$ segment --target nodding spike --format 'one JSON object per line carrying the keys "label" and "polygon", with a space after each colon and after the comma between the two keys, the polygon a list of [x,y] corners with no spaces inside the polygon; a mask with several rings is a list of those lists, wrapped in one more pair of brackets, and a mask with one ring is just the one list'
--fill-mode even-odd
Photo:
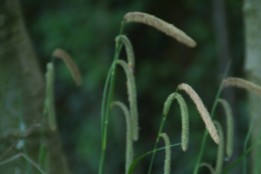
{"label": "nodding spike", "polygon": [[80,86],[82,83],[82,78],[77,66],[76,65],[73,61],[73,60],[68,53],[67,53],[63,50],[59,48],[58,48],[56,49],[55,49],[53,53],[53,57],[62,59],[67,66],[67,67],[70,71],[73,78],[77,85]]}
{"label": "nodding spike", "polygon": [[218,121],[214,121],[214,123],[216,126],[217,127],[220,139],[220,142],[218,146],[217,161],[216,160],[215,174],[221,174],[223,166],[224,156],[224,135],[223,130],[221,125]]}
{"label": "nodding spike", "polygon": [[194,47],[196,46],[196,42],[182,31],[173,25],[166,22],[152,15],[146,13],[136,12],[131,12],[129,13],[128,13],[124,16],[123,21],[130,22],[135,22],[142,23],[155,28],[160,31],[173,38],[186,45],[190,47]]}
{"label": "nodding spike", "polygon": [[244,79],[240,78],[233,77],[229,77],[224,80],[222,84],[223,88],[227,87],[232,86],[245,89],[246,90],[250,92],[252,92],[256,94],[261,97],[261,87],[258,85]]}
{"label": "nodding spike", "polygon": [[183,83],[178,86],[179,91],[180,90],[184,90],[190,97],[196,106],[203,120],[210,135],[216,144],[219,144],[219,136],[217,130],[214,125],[212,121],[209,113],[204,105],[202,101],[198,95],[188,84]]}
{"label": "nodding spike", "polygon": [[164,139],[166,148],[165,152],[165,156],[164,169],[164,174],[170,174],[171,157],[170,141],[168,135],[165,133],[161,133],[161,135],[160,136]]}
{"label": "nodding spike", "polygon": [[232,110],[229,104],[226,100],[222,99],[219,99],[218,102],[221,103],[225,111],[226,115],[227,132],[226,137],[226,152],[227,158],[225,159],[230,159],[233,153],[233,145],[234,129],[234,125],[232,113]]}
{"label": "nodding spike", "polygon": [[189,135],[189,119],[187,105],[185,101],[182,96],[178,93],[174,92],[175,93],[170,94],[164,104],[163,114],[164,118],[166,117],[168,113],[173,100],[176,99],[177,99],[178,102],[180,107],[181,112],[182,124],[182,144],[181,144],[183,152],[184,151],[186,151],[188,147]]}
{"label": "nodding spike", "polygon": [[118,43],[121,41],[122,41],[126,49],[127,57],[128,61],[128,65],[130,68],[132,73],[134,73],[135,63],[135,58],[133,49],[132,45],[130,41],[126,35],[121,35],[117,36],[115,40],[117,44]]}
{"label": "nodding spike", "polygon": [[134,79],[134,75],[132,74],[130,69],[128,65],[125,61],[121,60],[118,60],[117,63],[118,64],[122,66],[124,70],[127,77],[127,88],[129,99],[130,107],[130,111],[132,119],[133,133],[133,140],[136,141],[138,140],[138,119],[137,102],[136,91],[136,87]]}
{"label": "nodding spike", "polygon": [[126,119],[126,155],[125,174],[128,174],[128,171],[133,161],[133,149],[132,132],[132,122],[130,113],[127,107],[122,102],[116,101],[111,104],[111,107],[116,106],[120,107],[124,114]]}

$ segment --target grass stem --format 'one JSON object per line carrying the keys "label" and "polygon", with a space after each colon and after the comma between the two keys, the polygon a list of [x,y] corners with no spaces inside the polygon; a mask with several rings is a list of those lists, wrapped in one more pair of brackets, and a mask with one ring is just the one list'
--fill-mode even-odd
{"label": "grass stem", "polygon": [[[106,94],[107,89],[104,89],[104,94],[102,104],[103,102],[102,108],[102,112],[101,110],[102,116],[101,114],[102,122],[102,142],[100,159],[99,170],[99,174],[101,174],[103,173],[104,165],[105,153],[106,149],[107,137],[108,121],[110,108],[111,103],[113,99],[114,88],[115,80],[116,67],[116,63],[119,57],[120,51],[122,46],[122,42],[121,44],[116,43],[114,58],[111,68],[112,68],[108,75],[111,78],[107,77],[108,81],[107,86],[109,82],[109,88],[107,101],[106,105],[105,103],[107,95]],[[119,35],[121,35],[123,31],[124,27],[124,21],[123,23],[122,21]]]}
{"label": "grass stem", "polygon": [[[247,147],[251,134],[253,126],[254,121],[254,117],[252,117],[251,122],[249,126],[248,132],[244,142],[244,153],[246,153],[247,149]],[[247,158],[246,156],[243,160],[243,170],[244,174],[247,174]]]}
{"label": "grass stem", "polygon": [[[203,137],[201,146],[200,150],[196,163],[193,173],[193,174],[197,174],[198,173],[199,165],[203,154],[204,148],[205,150],[206,141],[208,133],[208,132],[206,129]],[[212,119],[218,102],[218,100],[221,94],[222,88],[222,83],[221,83],[218,90],[213,106],[211,112],[210,116],[211,116]],[[222,80],[223,81],[227,75],[229,68],[231,64],[231,60],[230,60],[227,66],[224,74]]]}
{"label": "grass stem", "polygon": [[[152,173],[151,172],[153,163],[155,156],[156,151],[159,140],[161,136],[162,131],[166,118],[167,115],[164,115],[163,113],[162,118],[158,134],[154,148],[150,164],[148,172],[148,174]],[[178,90],[178,87],[175,92],[176,94]]]}

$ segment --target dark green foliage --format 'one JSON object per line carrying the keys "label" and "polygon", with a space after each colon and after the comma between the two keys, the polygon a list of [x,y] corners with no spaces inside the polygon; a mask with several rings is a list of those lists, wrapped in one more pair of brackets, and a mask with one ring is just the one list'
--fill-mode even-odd
{"label": "dark green foliage", "polygon": [[[208,109],[212,106],[215,94],[221,75],[217,70],[216,41],[213,33],[211,17],[211,4],[205,0],[197,3],[190,1],[157,1],[153,2],[136,0],[132,1],[119,1],[109,0],[105,1],[61,0],[54,1],[50,0],[42,1],[22,0],[26,20],[43,72],[45,72],[45,65],[50,59],[50,54],[55,48],[60,47],[68,51],[78,65],[83,77],[83,84],[81,88],[76,88],[65,65],[59,61],[55,61],[56,72],[55,83],[55,104],[57,111],[58,127],[73,173],[97,173],[99,161],[100,135],[100,111],[103,87],[110,64],[113,60],[114,46],[114,38],[118,34],[122,18],[125,13],[131,11],[143,11],[159,17],[175,25],[184,31],[197,41],[198,45],[196,49],[191,49],[176,42],[152,28],[142,25],[128,25],[125,32],[132,43],[136,58],[135,65],[135,76],[139,106],[141,141],[134,144],[137,149],[136,156],[154,148],[153,147],[159,126],[162,105],[168,94],[174,91],[179,83],[185,82],[191,85],[198,92]],[[197,112],[192,102],[187,106],[190,113],[191,130],[190,137],[193,144],[186,153],[182,153],[181,149],[176,148],[176,154],[172,156],[173,170],[177,173],[188,173],[192,171],[200,148],[204,126],[200,118],[196,116]],[[109,119],[110,124],[108,135],[112,141],[108,143],[106,158],[105,172],[123,173],[125,148],[122,144],[125,136],[124,118],[114,116]],[[243,53],[242,34],[242,23],[240,19],[240,4],[237,0],[227,1],[229,28],[233,55],[236,59],[232,69],[236,76],[241,76],[240,71],[242,64]],[[166,123],[163,131],[167,132],[172,142],[180,142],[180,117],[173,117]],[[118,73],[116,79],[116,89],[115,100],[127,101],[127,97],[124,73]],[[239,127],[245,120],[245,96],[235,91],[238,98],[236,105],[243,105],[237,113]],[[202,156],[207,161],[215,160],[216,153],[214,147]],[[148,167],[149,159],[137,165],[137,171],[144,173]],[[163,157],[160,164],[155,164],[153,173],[162,173]],[[179,106],[173,105],[169,115],[180,115]],[[245,135],[247,127],[239,131],[239,135]],[[123,50],[120,55],[120,59],[126,59],[126,55]],[[188,167],[182,166],[185,161]],[[112,114],[120,114],[117,110]],[[209,141],[206,146],[213,144]]]}

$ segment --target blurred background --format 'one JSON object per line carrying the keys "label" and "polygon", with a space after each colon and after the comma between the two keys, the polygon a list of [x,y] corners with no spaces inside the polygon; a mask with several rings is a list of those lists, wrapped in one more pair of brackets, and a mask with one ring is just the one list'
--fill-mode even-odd
{"label": "blurred background", "polygon": [[[137,87],[140,134],[140,140],[134,144],[135,152],[135,158],[153,149],[160,123],[163,105],[168,95],[175,91],[177,86],[181,83],[186,83],[192,86],[202,99],[210,112],[216,93],[229,58],[233,59],[230,71],[231,76],[243,77],[244,50],[242,4],[242,0],[231,0],[219,5],[214,1],[202,0],[197,2],[189,0],[157,0],[153,1],[143,0],[106,0],[102,1],[86,0],[47,0],[43,1],[21,0],[24,17],[31,39],[38,57],[38,62],[44,75],[46,68],[46,63],[50,61],[52,53],[56,47],[64,49],[71,55],[78,66],[83,78],[83,84],[79,88],[75,85],[67,68],[60,60],[55,60],[55,101],[59,131],[64,151],[67,157],[70,169],[76,174],[94,174],[98,172],[101,139],[100,114],[103,88],[109,67],[113,59],[115,44],[114,40],[119,32],[121,20],[127,12],[136,11],[145,12],[156,16],[178,27],[194,39],[197,43],[196,48],[189,48],[153,28],[137,23],[132,23],[125,25],[124,32],[132,42],[136,59],[135,77]],[[188,104],[190,119],[190,139],[188,151],[184,153],[179,146],[172,148],[172,160],[171,169],[173,173],[192,173],[200,148],[205,127],[195,106],[185,93],[181,92]],[[109,121],[108,146],[105,161],[105,173],[124,173],[125,159],[125,120],[120,109],[114,108]],[[242,153],[243,140],[246,134],[247,127],[243,126],[247,119],[245,115],[247,109],[245,93],[240,90],[225,90],[222,96],[230,101],[234,109],[235,123],[235,150],[234,159]],[[181,119],[178,104],[174,100],[163,131],[169,135],[172,144],[181,142]],[[114,100],[120,100],[127,104],[126,79],[122,69],[118,67],[116,80]],[[217,147],[209,137],[203,157],[203,162],[215,163]],[[157,153],[152,173],[162,173],[164,164],[164,150]],[[150,155],[137,164],[135,171],[136,174],[146,173],[150,162]],[[225,128],[223,107],[218,106],[214,119],[219,120]],[[123,48],[119,58],[127,59]],[[205,169],[200,169],[200,173],[206,173]],[[159,146],[164,146],[162,139]],[[234,168],[235,173],[241,168]]]}

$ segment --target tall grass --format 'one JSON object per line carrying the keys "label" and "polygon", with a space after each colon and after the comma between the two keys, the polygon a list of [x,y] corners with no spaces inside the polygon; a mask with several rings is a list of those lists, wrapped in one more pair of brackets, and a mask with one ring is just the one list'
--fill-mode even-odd
{"label": "tall grass", "polygon": [[[139,118],[137,95],[135,81],[135,56],[131,42],[126,35],[122,35],[126,24],[131,22],[142,23],[155,28],[160,31],[186,45],[190,47],[196,47],[196,42],[186,34],[175,26],[149,14],[138,12],[129,12],[123,18],[119,34],[115,39],[115,49],[114,58],[108,72],[104,87],[101,109],[101,145],[99,169],[99,174],[103,174],[104,170],[106,151],[108,140],[107,136],[110,111],[113,106],[118,106],[124,113],[126,120],[126,137],[125,174],[132,174],[138,162],[150,154],[152,154],[150,164],[148,167],[148,174],[152,173],[153,164],[156,152],[165,149],[166,154],[164,168],[164,174],[170,174],[171,160],[171,153],[175,153],[175,151],[171,151],[171,147],[181,145],[182,150],[186,152],[189,145],[189,111],[187,107],[187,101],[185,101],[180,93],[183,91],[189,96],[195,105],[206,127],[199,152],[193,172],[194,174],[198,174],[199,167],[207,167],[212,174],[228,173],[243,160],[244,174],[248,173],[247,166],[248,161],[246,157],[251,151],[261,140],[261,133],[257,140],[248,147],[249,138],[252,130],[253,118],[244,145],[244,150],[243,154],[224,170],[223,167],[225,153],[229,159],[233,154],[233,139],[234,135],[233,128],[234,122],[231,108],[226,100],[219,98],[223,88],[231,86],[241,88],[261,96],[261,87],[253,83],[240,78],[232,77],[226,78],[231,62],[227,65],[223,78],[216,95],[211,112],[208,111],[199,95],[194,90],[191,86],[185,83],[179,84],[174,92],[169,95],[164,104],[161,121],[153,150],[146,153],[135,159],[133,158],[135,150],[133,147],[134,142],[139,140]],[[45,150],[44,143],[44,133],[47,128],[53,131],[57,131],[53,91],[55,67],[53,59],[47,64],[46,81],[46,90],[41,131],[40,144],[37,164],[28,156],[26,147],[24,147],[24,153],[20,153],[10,158],[0,161],[1,166],[23,156],[27,160],[28,172],[30,172],[30,165],[34,166],[41,173],[45,173],[46,166],[44,166]],[[166,133],[162,133],[162,131],[172,104],[175,99],[177,100],[180,110],[182,130],[181,131],[181,143],[171,145],[170,140]],[[118,64],[123,68],[126,75],[128,98],[128,106],[120,101],[113,101],[115,82],[116,68]],[[53,53],[53,57],[59,58],[64,61],[77,85],[82,84],[82,77],[77,67],[68,53],[61,49],[56,49]],[[201,163],[203,153],[206,148],[206,141],[208,133],[218,146],[217,159],[215,163],[215,167],[208,163]],[[222,125],[218,122],[212,121],[218,102],[223,106],[227,117],[226,142],[225,140]],[[21,137],[0,156],[0,160],[2,160],[22,138],[27,136],[32,132],[33,127],[26,131],[21,130]],[[256,174],[260,172],[259,162],[261,161],[261,151],[259,151],[254,171]],[[124,45],[127,56],[127,62],[118,58]],[[166,146],[158,149],[158,144],[162,136]],[[20,125],[22,125],[22,119],[20,119]]]}
{"label": "tall grass", "polygon": [[[148,174],[152,173],[152,168],[158,143],[161,136],[166,138],[166,134],[162,134],[162,130],[171,104],[173,99],[177,99],[179,103],[182,117],[182,139],[181,143],[183,151],[186,151],[188,146],[188,136],[189,132],[188,123],[188,113],[186,103],[179,93],[176,92],[179,90],[184,90],[189,95],[196,106],[206,126],[206,130],[203,137],[201,147],[193,173],[197,174],[200,166],[205,166],[209,168],[212,173],[218,174],[223,172],[224,155],[226,150],[226,154],[229,159],[232,155],[233,149],[233,121],[230,108],[227,106],[230,104],[219,98],[223,88],[229,86],[234,86],[243,88],[259,94],[260,91],[258,86],[242,79],[234,78],[225,79],[229,68],[231,63],[231,61],[227,66],[227,67],[223,77],[224,80],[221,84],[217,92],[211,112],[208,112],[201,99],[193,89],[188,84],[180,84],[175,92],[171,94],[165,102],[161,121],[153,152],[151,150],[152,156],[148,171]],[[129,97],[129,108],[131,111],[136,104],[136,91],[131,90],[135,88],[134,73],[135,58],[131,43],[127,36],[123,34],[123,25],[130,22],[142,23],[155,28],[169,36],[174,38],[190,47],[196,46],[196,42],[179,29],[172,25],[156,17],[149,14],[138,12],[130,12],[124,16],[120,33],[116,38],[116,46],[114,59],[108,74],[105,85],[101,112],[102,124],[102,146],[99,170],[99,174],[102,174],[104,165],[107,139],[107,135],[109,112],[108,107],[113,100],[114,87],[115,73],[116,73],[115,68],[117,63],[123,67],[127,77],[127,89]],[[217,156],[218,158],[215,169],[210,165],[206,163],[200,164],[201,160],[206,144],[206,139],[209,132],[212,138],[219,148]],[[222,131],[222,126],[218,123],[214,123],[218,126],[219,134],[212,121],[216,108],[218,102],[220,102],[224,107],[227,117],[226,146],[224,143],[224,137]],[[254,145],[254,143],[250,148],[246,149],[244,154],[224,171],[227,172],[234,168],[251,150]],[[119,59],[119,54],[122,44],[125,46],[128,59],[128,63]],[[134,135],[138,124],[136,116],[139,110],[135,109],[135,112],[130,113],[134,121],[131,122],[133,131],[132,132]],[[132,162],[128,170],[124,169],[130,174],[133,173],[135,165],[148,154],[146,153]],[[166,169],[165,173],[169,173],[170,169]],[[133,140],[138,140],[135,136]],[[242,85],[243,82],[246,85]],[[135,105],[134,102],[133,97],[135,100]]]}

